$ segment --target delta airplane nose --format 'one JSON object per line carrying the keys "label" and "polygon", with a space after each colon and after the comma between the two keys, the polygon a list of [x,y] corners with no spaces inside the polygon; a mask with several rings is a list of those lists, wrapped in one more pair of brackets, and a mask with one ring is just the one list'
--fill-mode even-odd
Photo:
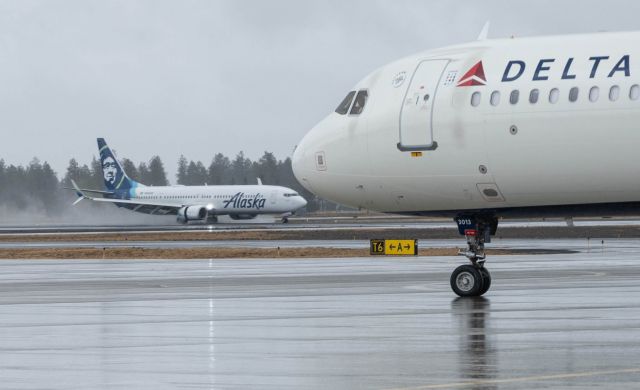
{"label": "delta airplane nose", "polygon": [[306,189],[311,192],[313,192],[311,189],[309,184],[310,176],[313,172],[313,158],[312,153],[309,147],[310,141],[309,139],[313,130],[311,132],[305,135],[298,145],[297,145],[292,157],[292,168],[294,175],[300,184]]}
{"label": "delta airplane nose", "polygon": [[364,179],[369,170],[368,158],[354,158],[354,156],[365,156],[367,152],[366,129],[365,122],[358,123],[357,119],[344,117],[337,113],[329,115],[316,125],[305,135],[296,148],[292,157],[292,167],[294,175],[300,184],[307,190],[315,195],[334,202],[357,207],[362,206],[365,183]]}
{"label": "delta airplane nose", "polygon": [[301,168],[302,160],[302,156],[303,152],[301,151],[301,147],[303,143],[304,139],[296,146],[292,158],[292,167],[293,173],[298,182],[302,183],[302,166]]}

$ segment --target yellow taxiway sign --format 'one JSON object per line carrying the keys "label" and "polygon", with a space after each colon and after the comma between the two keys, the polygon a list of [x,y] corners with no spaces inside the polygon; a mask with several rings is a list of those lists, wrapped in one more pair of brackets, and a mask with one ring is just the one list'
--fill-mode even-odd
{"label": "yellow taxiway sign", "polygon": [[397,240],[389,239],[385,240],[373,239],[370,242],[370,254],[380,256],[388,255],[389,256],[418,256],[418,240]]}

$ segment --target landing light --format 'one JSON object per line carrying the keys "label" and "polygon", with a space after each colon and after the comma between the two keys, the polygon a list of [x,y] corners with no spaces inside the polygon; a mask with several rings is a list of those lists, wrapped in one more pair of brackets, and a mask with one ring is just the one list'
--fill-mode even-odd
{"label": "landing light", "polygon": [[211,204],[207,204],[206,207],[207,211],[210,211],[214,209],[214,206]]}

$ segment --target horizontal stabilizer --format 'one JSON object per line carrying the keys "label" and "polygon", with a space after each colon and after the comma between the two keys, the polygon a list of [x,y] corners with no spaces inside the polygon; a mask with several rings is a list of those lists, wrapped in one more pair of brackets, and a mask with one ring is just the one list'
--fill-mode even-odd
{"label": "horizontal stabilizer", "polygon": [[73,204],[74,206],[81,202],[84,199],[91,199],[92,201],[93,198],[87,196],[77,185],[74,180],[71,180],[71,181],[73,188],[74,192],[75,191],[78,198]]}
{"label": "horizontal stabilizer", "polygon": [[73,190],[77,192],[78,189],[85,193],[93,193],[107,195],[114,195],[115,193],[116,192],[110,191],[106,191],[90,189],[82,189],[80,188],[77,189],[72,187],[63,187],[64,189]]}

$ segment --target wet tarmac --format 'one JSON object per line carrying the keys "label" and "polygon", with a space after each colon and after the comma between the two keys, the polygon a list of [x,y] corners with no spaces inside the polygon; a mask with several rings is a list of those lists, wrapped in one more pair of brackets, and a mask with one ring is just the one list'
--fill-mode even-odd
{"label": "wet tarmac", "polygon": [[[584,249],[574,254],[535,256],[493,256],[487,264],[493,275],[493,289],[482,299],[455,299],[448,285],[449,273],[463,260],[449,257],[284,260],[118,261],[0,261],[0,374],[2,388],[19,389],[430,389],[583,389],[587,388],[640,389],[640,241],[625,241],[623,245]],[[554,249],[570,243],[562,240],[539,244]]]}
{"label": "wet tarmac", "polygon": [[[59,225],[0,225],[0,235],[69,234],[85,233],[89,234],[112,233],[147,233],[200,232],[205,231],[214,232],[237,231],[313,231],[320,230],[331,231],[335,230],[346,231],[369,229],[409,229],[438,230],[445,229],[458,231],[453,220],[445,219],[434,220],[411,217],[384,216],[354,218],[350,217],[332,217],[314,218],[292,217],[290,224],[283,224],[278,222],[250,221],[234,221],[226,223],[210,224],[197,223],[184,225],[178,223],[167,225],[79,225],[75,224]],[[628,218],[618,219],[578,219],[571,222],[572,226],[584,228],[589,227],[640,227],[640,220]],[[526,220],[508,220],[500,222],[500,230],[514,228],[560,228],[569,226],[567,221],[561,220],[536,221]]]}
{"label": "wet tarmac", "polygon": [[[324,248],[365,249],[370,247],[370,240],[302,240],[203,240],[139,241],[135,240],[119,241],[12,241],[0,242],[0,249],[55,248],[126,248],[167,249],[204,248],[285,248]],[[494,238],[487,248],[492,249],[512,249],[525,252],[529,250],[547,252],[584,251],[595,251],[616,250],[620,251],[637,249],[638,239],[557,239],[553,240],[543,239],[498,239]],[[419,239],[419,248],[460,248],[465,246],[464,238],[459,239]]]}

